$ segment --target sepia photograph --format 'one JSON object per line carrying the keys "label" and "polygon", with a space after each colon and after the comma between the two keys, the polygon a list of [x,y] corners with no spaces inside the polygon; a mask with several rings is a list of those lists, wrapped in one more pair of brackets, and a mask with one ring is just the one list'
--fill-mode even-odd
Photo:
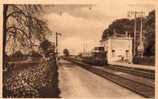
{"label": "sepia photograph", "polygon": [[3,98],[108,98],[106,99],[115,98],[117,99],[122,98],[130,98],[134,99],[155,98],[155,61],[156,57],[155,53],[156,49],[155,45],[156,41],[155,32],[155,12],[156,10],[154,5],[147,2],[141,2],[142,0],[131,2],[133,0],[123,0],[122,2],[118,1],[113,2],[109,0],[104,0],[100,2],[89,4],[3,4],[3,51],[3,67],[2,72],[3,76],[2,81]]}

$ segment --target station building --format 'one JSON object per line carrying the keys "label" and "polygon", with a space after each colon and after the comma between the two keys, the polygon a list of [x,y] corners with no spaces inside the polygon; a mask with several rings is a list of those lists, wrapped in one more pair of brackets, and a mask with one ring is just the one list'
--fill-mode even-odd
{"label": "station building", "polygon": [[122,36],[120,37],[116,36],[108,37],[108,39],[104,40],[101,41],[101,45],[105,47],[104,48],[107,53],[107,59],[108,63],[113,62],[121,62],[132,63],[132,57],[133,59],[132,55],[133,57],[132,52],[132,37],[125,35],[127,36]]}

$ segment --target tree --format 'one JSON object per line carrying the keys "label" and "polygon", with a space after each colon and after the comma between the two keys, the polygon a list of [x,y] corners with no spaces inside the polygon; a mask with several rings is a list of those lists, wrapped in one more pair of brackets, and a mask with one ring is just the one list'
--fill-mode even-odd
{"label": "tree", "polygon": [[33,40],[36,39],[40,41],[40,42],[44,39],[47,34],[51,33],[51,32],[47,26],[46,22],[42,18],[40,14],[40,13],[44,13],[42,11],[42,7],[39,5],[16,5],[6,4],[4,5],[3,14],[3,60],[4,58],[3,62],[5,65],[5,55],[7,50],[5,49],[11,49],[9,43],[10,42],[12,42],[12,45],[15,45],[14,48],[19,48],[20,45],[20,50],[32,49],[33,47],[31,46],[35,44],[34,43]]}
{"label": "tree", "polygon": [[[155,10],[154,10],[150,12],[149,11],[149,15],[145,17],[143,17],[143,35],[145,51],[144,54],[150,56],[154,56],[155,54]],[[112,22],[113,23],[109,25],[108,28],[105,29],[102,36],[102,40],[104,40],[109,39],[107,38],[113,35],[113,30],[114,32],[114,29],[117,34],[117,36],[122,35],[122,34],[125,35],[126,30],[133,38],[134,24],[134,19],[130,19],[132,20],[121,18],[123,19],[118,19]],[[137,35],[136,42],[137,40],[137,45],[139,44],[139,40],[140,24],[140,18],[139,16],[136,20],[137,24]]]}
{"label": "tree", "polygon": [[44,55],[44,56],[48,57],[50,53],[56,54],[55,53],[55,47],[51,42],[46,39],[45,39],[40,43],[40,47]]}
{"label": "tree", "polygon": [[146,18],[145,23],[144,21],[145,27],[145,31],[144,35],[145,39],[144,38],[145,46],[145,50],[144,54],[148,56],[154,56],[155,54],[155,10],[153,10],[153,12],[152,10]]}
{"label": "tree", "polygon": [[125,34],[125,32],[131,33],[130,34],[132,37],[133,35],[132,36],[133,28],[133,20],[131,20],[123,18],[124,19],[118,19],[113,22],[111,22],[113,23],[109,25],[107,29],[104,30],[102,37],[102,39],[106,39],[110,36],[112,36],[114,31],[118,34],[117,35]]}
{"label": "tree", "polygon": [[70,54],[68,49],[64,49],[63,52],[63,53],[67,58]]}

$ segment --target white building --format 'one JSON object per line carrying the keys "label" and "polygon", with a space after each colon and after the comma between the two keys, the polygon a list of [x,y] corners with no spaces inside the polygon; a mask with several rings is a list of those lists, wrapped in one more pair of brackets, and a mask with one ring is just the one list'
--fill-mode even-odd
{"label": "white building", "polygon": [[105,51],[107,51],[107,57],[108,63],[113,62],[126,62],[131,63],[132,61],[132,38],[130,37],[110,37],[106,40],[101,41],[102,45],[105,47]]}

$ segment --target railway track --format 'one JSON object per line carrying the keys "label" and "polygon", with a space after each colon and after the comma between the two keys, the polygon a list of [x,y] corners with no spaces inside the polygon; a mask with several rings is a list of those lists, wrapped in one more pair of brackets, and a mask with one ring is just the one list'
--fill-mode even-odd
{"label": "railway track", "polygon": [[130,72],[132,71],[128,69],[125,70],[124,68],[124,70],[127,72],[123,72],[123,69],[106,68],[101,67],[91,66],[87,64],[81,62],[75,59],[69,59],[69,61],[70,61],[77,64],[81,67],[89,71],[98,75],[115,83],[132,91],[136,93],[145,97],[146,98],[154,98],[155,96],[155,85],[154,80],[153,80],[149,77],[151,79],[148,79],[147,73],[148,75],[147,71],[145,71],[146,75],[145,77],[140,76],[140,74],[142,74],[145,72],[138,73],[138,70],[136,70],[135,74]]}
{"label": "railway track", "polygon": [[153,80],[155,79],[155,72],[150,70],[145,70],[134,68],[120,66],[110,65],[109,65],[104,68],[106,69],[111,69],[117,71],[123,72],[138,76],[146,78]]}

